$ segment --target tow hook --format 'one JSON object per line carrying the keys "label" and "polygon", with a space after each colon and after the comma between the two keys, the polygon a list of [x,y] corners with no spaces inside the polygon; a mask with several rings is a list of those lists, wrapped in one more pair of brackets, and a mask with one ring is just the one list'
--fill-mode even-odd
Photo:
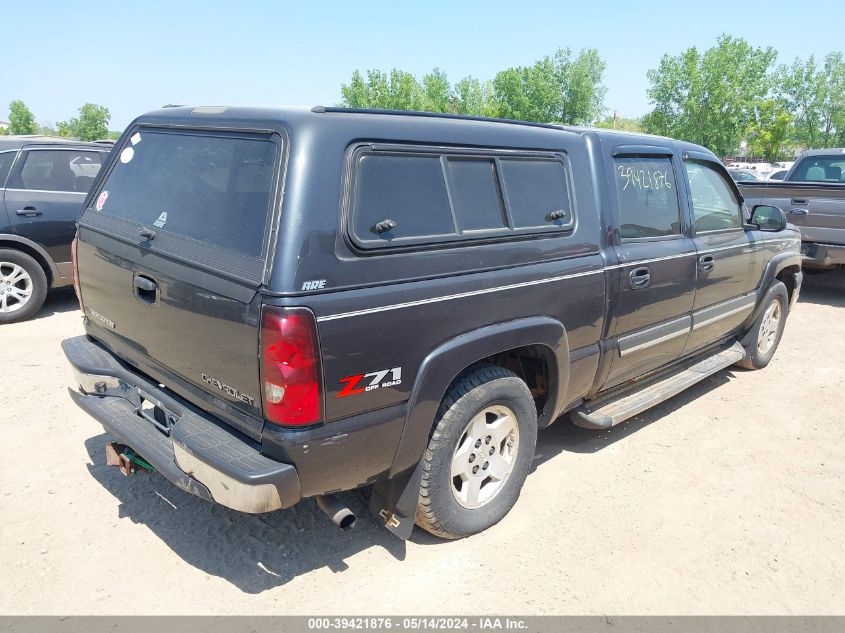
{"label": "tow hook", "polygon": [[129,476],[139,472],[148,473],[156,471],[148,462],[138,455],[128,446],[116,443],[107,443],[105,448],[106,452],[106,463],[110,466],[117,466],[125,476]]}

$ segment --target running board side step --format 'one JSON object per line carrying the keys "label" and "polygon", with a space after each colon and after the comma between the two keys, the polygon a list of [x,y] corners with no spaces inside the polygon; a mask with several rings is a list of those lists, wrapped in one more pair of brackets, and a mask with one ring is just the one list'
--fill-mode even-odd
{"label": "running board side step", "polygon": [[632,417],[672,397],[709,376],[736,363],[745,357],[745,350],[739,342],[735,342],[731,347],[704,359],[678,372],[644,386],[635,386],[633,391],[629,390],[622,393],[586,402],[571,412],[570,416],[574,424],[580,427],[592,429],[606,429]]}

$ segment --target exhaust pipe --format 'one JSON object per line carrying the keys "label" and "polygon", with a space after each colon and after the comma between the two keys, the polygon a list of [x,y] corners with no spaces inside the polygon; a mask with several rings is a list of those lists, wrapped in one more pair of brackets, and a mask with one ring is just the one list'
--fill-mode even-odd
{"label": "exhaust pipe", "polygon": [[353,528],[356,522],[356,517],[354,513],[334,495],[322,495],[315,498],[318,508],[336,525],[341,529],[345,531]]}

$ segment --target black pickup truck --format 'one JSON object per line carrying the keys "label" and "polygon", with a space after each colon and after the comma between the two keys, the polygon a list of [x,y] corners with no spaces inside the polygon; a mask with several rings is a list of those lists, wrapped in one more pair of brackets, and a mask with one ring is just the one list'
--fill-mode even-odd
{"label": "black pickup truck", "polygon": [[845,148],[811,150],[801,155],[781,182],[740,182],[739,187],[749,205],[766,204],[779,207],[802,233],[803,267],[811,271],[831,270],[845,265]]}
{"label": "black pickup truck", "polygon": [[561,418],[597,430],[617,424],[726,367],[764,368],[774,354],[802,281],[798,233],[774,207],[758,206],[746,218],[741,195],[719,160],[704,148],[668,139],[598,130],[444,115],[346,110],[173,107],[146,114],[128,126],[85,202],[74,253],[87,335],[63,341],[63,349],[77,376],[70,396],[115,438],[110,456],[127,470],[153,468],[183,490],[240,511],[256,513],[286,508],[310,496],[342,528],[355,520],[331,493],[368,486],[372,511],[387,528],[406,539],[414,524],[448,539],[475,533],[497,523],[512,507],[531,467],[538,430]]}

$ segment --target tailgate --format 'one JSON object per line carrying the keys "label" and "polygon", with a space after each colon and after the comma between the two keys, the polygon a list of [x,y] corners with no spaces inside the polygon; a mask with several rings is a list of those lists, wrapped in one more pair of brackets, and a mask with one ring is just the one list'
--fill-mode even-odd
{"label": "tailgate", "polygon": [[267,230],[274,205],[281,141],[279,135],[154,129],[139,129],[127,139],[80,219],[77,263],[87,331],[124,360],[198,406],[218,416],[256,439],[260,436],[262,425],[258,355],[260,298],[267,248]]}

